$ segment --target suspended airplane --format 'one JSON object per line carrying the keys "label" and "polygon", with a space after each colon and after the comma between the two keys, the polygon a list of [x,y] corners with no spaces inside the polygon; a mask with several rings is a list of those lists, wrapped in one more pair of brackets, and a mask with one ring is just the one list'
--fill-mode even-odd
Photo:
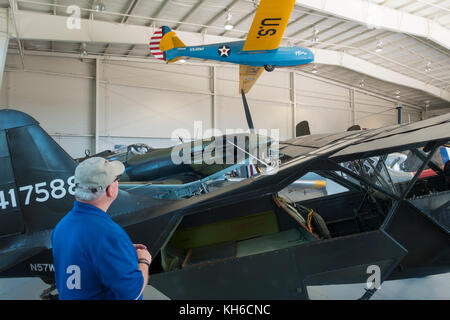
{"label": "suspended airplane", "polygon": [[[133,242],[145,244],[154,258],[150,268],[150,284],[170,298],[179,299],[308,299],[308,285],[367,283],[369,266],[379,266],[381,281],[450,272],[450,188],[439,165],[431,166],[431,159],[438,149],[450,141],[450,114],[418,122],[365,131],[351,131],[335,134],[302,136],[280,143],[281,164],[276,174],[255,176],[241,181],[224,181],[210,192],[177,199],[156,199],[136,189],[126,191],[122,190],[108,212],[114,220],[124,228]],[[0,277],[38,277],[49,283],[53,283],[53,269],[50,237],[53,228],[72,207],[74,188],[73,172],[77,164],[39,125],[35,119],[19,111],[0,109]],[[299,179],[311,174],[318,175],[335,187],[335,192],[323,196],[293,200],[284,191]],[[389,154],[408,151],[411,158],[418,154],[407,170],[417,172],[409,181],[392,181],[385,164]],[[429,166],[437,174],[426,179],[428,191],[417,184],[419,176]],[[376,288],[366,292],[362,298],[369,298]],[[367,161],[377,156],[382,161]]]}
{"label": "suspended airplane", "polygon": [[296,0],[261,0],[249,31],[246,40],[187,47],[169,27],[163,26],[156,31],[151,38],[149,45],[151,54],[159,59],[170,63],[175,62],[182,57],[188,57],[240,64],[239,76],[240,80],[239,93],[249,91],[264,70],[270,72],[279,67],[292,67],[311,63],[314,59],[314,55],[309,49],[297,46],[287,47],[279,47]]}

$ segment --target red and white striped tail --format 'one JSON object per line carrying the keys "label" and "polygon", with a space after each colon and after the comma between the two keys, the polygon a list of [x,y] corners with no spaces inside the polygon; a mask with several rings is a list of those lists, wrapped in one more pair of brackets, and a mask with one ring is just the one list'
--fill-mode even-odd
{"label": "red and white striped tail", "polygon": [[164,61],[164,53],[160,50],[159,46],[163,35],[162,27],[156,29],[150,40],[149,47],[151,54],[156,58]]}
{"label": "red and white striped tail", "polygon": [[254,164],[250,164],[246,166],[246,171],[247,177],[251,177],[257,175],[258,173],[258,172],[255,165]]}

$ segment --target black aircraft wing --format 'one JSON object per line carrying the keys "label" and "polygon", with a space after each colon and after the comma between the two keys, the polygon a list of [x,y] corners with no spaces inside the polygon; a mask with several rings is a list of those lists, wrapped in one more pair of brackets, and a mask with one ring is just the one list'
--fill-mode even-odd
{"label": "black aircraft wing", "polygon": [[438,140],[444,141],[449,138],[444,131],[448,124],[450,116],[448,113],[444,115],[409,124],[394,125],[377,129],[365,130],[358,130],[336,133],[304,136],[280,142],[280,153],[286,156],[290,159],[296,158],[309,153],[315,150],[348,138],[356,138],[357,140],[348,147],[337,153],[336,156],[351,155],[355,158],[364,153],[382,151],[389,152],[389,148],[407,147],[424,142]]}
{"label": "black aircraft wing", "polygon": [[325,135],[313,135],[300,137],[280,143],[280,155],[287,156],[288,160],[277,169],[275,174],[269,174],[252,177],[220,191],[185,200],[187,206],[191,201],[194,206],[211,206],[215,203],[229,203],[229,201],[240,201],[254,197],[277,192],[293,182],[311,169],[311,163],[318,162],[323,159],[332,159],[338,161],[346,161],[358,159],[376,154],[381,154],[434,142],[441,145],[450,139],[450,114],[425,120],[423,125],[416,123],[364,131],[354,131]]}

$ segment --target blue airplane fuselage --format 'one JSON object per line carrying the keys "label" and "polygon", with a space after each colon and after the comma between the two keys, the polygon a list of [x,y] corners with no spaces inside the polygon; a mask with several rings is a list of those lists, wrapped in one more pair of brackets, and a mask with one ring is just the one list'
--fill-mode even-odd
{"label": "blue airplane fuselage", "polygon": [[268,65],[279,67],[291,67],[310,63],[315,60],[313,53],[308,49],[296,46],[290,47],[282,47],[272,50],[244,51],[242,49],[246,40],[242,41],[219,43],[208,45],[193,46],[174,48],[166,51],[167,59],[169,61],[177,57],[188,57],[226,62],[258,67],[262,67]]}

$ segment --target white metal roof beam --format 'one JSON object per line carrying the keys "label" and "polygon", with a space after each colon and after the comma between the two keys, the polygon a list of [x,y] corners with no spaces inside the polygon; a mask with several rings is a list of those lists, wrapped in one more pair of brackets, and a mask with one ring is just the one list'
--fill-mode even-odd
{"label": "white metal roof beam", "polygon": [[320,19],[314,23],[306,27],[302,28],[298,30],[297,30],[287,37],[294,37],[308,30],[311,30],[311,34],[312,33],[316,26],[325,21],[329,18],[327,17],[323,17],[325,18]]}
{"label": "white metal roof beam", "polygon": [[344,1],[328,0],[297,0],[296,4],[300,6],[315,10],[327,14],[336,16],[363,24],[372,27],[418,36],[429,39],[450,50],[450,30],[444,27],[432,20],[387,7],[361,0],[348,0]]}
{"label": "white metal roof beam", "polygon": [[[228,6],[221,10],[213,17],[210,20],[206,22],[206,26],[207,26],[211,25],[233,7],[239,0],[233,0]],[[206,27],[202,27],[202,28],[198,30],[198,32],[202,32],[206,30],[207,29]]]}
{"label": "white metal roof beam", "polygon": [[[131,15],[135,9],[137,5],[138,5],[140,0],[132,0],[128,8],[125,13],[128,15],[122,17],[122,19],[120,23],[127,23],[128,19],[129,19],[129,15]],[[106,53],[111,45],[108,43],[103,51],[103,54],[107,54]],[[134,45],[130,47],[129,50],[128,54],[134,49]]]}
{"label": "white metal roof beam", "polygon": [[[319,36],[323,34],[325,34],[329,31],[346,23],[345,21],[341,21],[325,29],[321,30],[319,30]],[[310,36],[306,37],[306,40],[309,40],[313,38],[313,35],[308,35]]]}
{"label": "white metal roof beam", "polygon": [[183,26],[182,23],[183,22],[187,21],[197,10],[203,3],[206,0],[200,0],[191,8],[190,8],[188,13],[181,18],[180,23],[176,24],[173,28],[174,29],[178,31],[179,31],[182,26]]}
{"label": "white metal roof beam", "polygon": [[128,21],[129,17],[129,15],[133,14],[134,11],[137,5],[139,4],[140,0],[132,0],[129,5],[128,9],[126,11],[127,16],[123,16],[122,19],[120,23],[126,23]]}
{"label": "white metal roof beam", "polygon": [[[233,28],[234,28],[240,25],[246,20],[254,15],[256,11],[256,9],[254,9],[247,14],[242,17],[242,18],[235,22]],[[229,30],[226,30],[220,34],[220,36],[224,36],[225,34],[229,32]]]}
{"label": "white metal roof beam", "polygon": [[[336,42],[335,45],[339,46],[347,41],[354,39],[357,37],[361,36],[368,33],[371,33],[375,30],[366,30],[364,31],[359,33],[355,35],[352,35]],[[331,45],[327,45],[323,46],[323,49],[327,49],[334,46],[334,44],[329,44]],[[376,37],[375,35],[374,37]]]}
{"label": "white metal roof beam", "polygon": [[332,39],[334,39],[348,32],[352,31],[361,27],[360,25],[356,25],[354,26],[349,28],[336,34],[330,36],[324,39],[321,39],[321,42],[326,42]]}
{"label": "white metal roof beam", "polygon": [[[22,39],[29,40],[35,40],[89,43],[106,43],[132,45],[146,45],[154,31],[153,28],[95,20],[81,19],[81,29],[68,29],[66,25],[68,17],[51,15],[18,10],[16,14],[17,24]],[[362,73],[381,80],[423,91],[450,102],[450,92],[436,87],[402,74],[374,64],[345,53],[320,49],[313,49],[316,63],[339,66]],[[184,31],[179,31],[178,35],[185,43],[189,45],[214,43],[239,39],[233,38],[216,36]],[[11,34],[15,34],[15,27],[10,23]],[[36,29],[36,25],[41,26]]]}
{"label": "white metal roof beam", "polygon": [[450,101],[450,92],[433,86],[421,81],[402,74],[371,63],[367,61],[342,52],[319,49],[314,49],[315,59],[316,63],[339,66],[361,73],[365,74],[374,78],[415,89],[420,90],[441,98],[447,101]]}
{"label": "white metal roof beam", "polygon": [[[166,7],[170,4],[171,0],[165,0],[167,1],[163,1],[162,4],[161,4],[153,15],[154,18],[156,18],[164,11]],[[153,20],[152,20],[146,25],[151,26],[153,24]]]}

